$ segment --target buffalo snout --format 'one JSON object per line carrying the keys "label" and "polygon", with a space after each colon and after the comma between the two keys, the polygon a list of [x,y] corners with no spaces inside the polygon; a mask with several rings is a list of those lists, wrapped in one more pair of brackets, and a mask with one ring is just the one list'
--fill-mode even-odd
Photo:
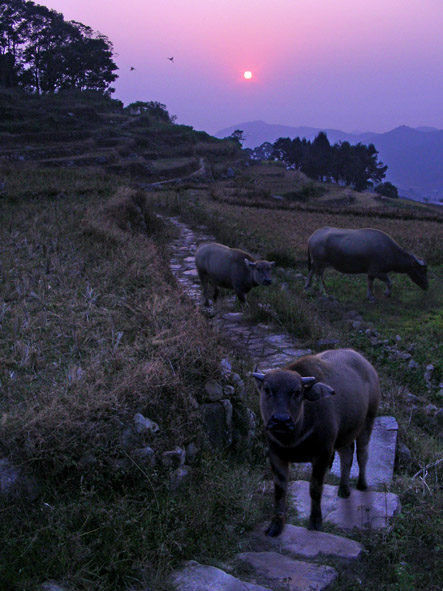
{"label": "buffalo snout", "polygon": [[265,278],[263,281],[263,285],[267,285],[265,286],[272,284],[272,279],[270,278]]}
{"label": "buffalo snout", "polygon": [[293,420],[291,416],[287,413],[274,413],[269,420],[266,429],[273,431],[292,431],[296,428]]}

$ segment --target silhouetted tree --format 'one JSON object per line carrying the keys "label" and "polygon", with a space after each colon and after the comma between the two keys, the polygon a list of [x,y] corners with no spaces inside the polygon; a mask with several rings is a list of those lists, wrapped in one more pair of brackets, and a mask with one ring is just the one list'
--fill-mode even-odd
{"label": "silhouetted tree", "polygon": [[65,22],[63,15],[31,1],[19,0],[0,1],[0,57],[0,82],[5,86],[17,83],[25,89],[38,94],[57,91],[66,88],[77,88],[81,90],[92,90],[108,93],[114,92],[110,85],[117,77],[115,73],[117,67],[113,61],[113,45],[105,36],[78,22]]}
{"label": "silhouetted tree", "polygon": [[377,194],[390,198],[399,198],[398,190],[396,186],[389,182],[385,182],[378,184],[374,189]]}

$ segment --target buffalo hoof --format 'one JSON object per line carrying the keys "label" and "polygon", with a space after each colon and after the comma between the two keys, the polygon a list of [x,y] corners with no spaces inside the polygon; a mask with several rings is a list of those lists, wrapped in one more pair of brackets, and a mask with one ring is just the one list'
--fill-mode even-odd
{"label": "buffalo hoof", "polygon": [[283,516],[274,516],[269,526],[265,531],[265,535],[272,537],[276,537],[280,535],[283,530],[285,523],[285,517]]}
{"label": "buffalo hoof", "polygon": [[367,486],[366,482],[358,482],[356,488],[361,491],[365,491],[368,490],[368,484]]}

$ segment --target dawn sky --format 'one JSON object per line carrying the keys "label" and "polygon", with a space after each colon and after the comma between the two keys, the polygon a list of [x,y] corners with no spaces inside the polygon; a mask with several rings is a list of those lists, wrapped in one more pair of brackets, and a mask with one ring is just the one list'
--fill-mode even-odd
{"label": "dawn sky", "polygon": [[[238,123],[260,119],[272,123],[341,129],[345,131],[387,131],[399,125],[443,127],[443,0],[161,0],[35,0],[64,14],[66,20],[77,20],[108,36],[113,43],[119,68],[114,97],[126,103],[155,100],[166,104],[169,113],[177,115],[177,121],[211,133]],[[242,74],[250,70],[253,76],[248,81]]]}

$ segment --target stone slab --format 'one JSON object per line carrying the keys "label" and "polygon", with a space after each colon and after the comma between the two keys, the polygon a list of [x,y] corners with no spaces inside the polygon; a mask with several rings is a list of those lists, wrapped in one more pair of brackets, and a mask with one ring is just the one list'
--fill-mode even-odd
{"label": "stone slab", "polygon": [[271,538],[265,535],[264,532],[268,523],[262,525],[255,532],[254,537],[271,549],[296,557],[308,559],[315,559],[326,556],[348,561],[357,559],[363,551],[363,546],[354,540],[340,536],[318,531],[312,531],[305,528],[290,524],[286,524],[285,528],[280,536],[276,538]]}
{"label": "stone slab", "polygon": [[320,591],[327,588],[337,577],[337,572],[331,567],[295,560],[292,558],[273,552],[246,552],[238,555],[238,558],[252,568],[257,575],[264,578],[266,582],[271,584],[275,583],[282,586],[289,591]]}
{"label": "stone slab", "polygon": [[254,584],[244,582],[236,578],[222,570],[211,566],[204,566],[194,561],[189,561],[183,569],[172,574],[172,581],[178,591],[271,591],[269,588]]}
{"label": "stone slab", "polygon": [[[352,488],[350,497],[346,499],[338,498],[338,486],[324,484],[321,506],[324,522],[329,522],[344,530],[361,529],[380,529],[388,527],[390,519],[402,509],[398,496],[392,493],[371,491],[359,491]],[[299,518],[304,519],[309,517],[311,504],[309,492],[309,481],[298,480],[289,483],[288,488],[289,504],[296,509]]]}
{"label": "stone slab", "polygon": [[[368,484],[374,487],[389,483],[392,479],[394,470],[398,424],[394,417],[386,416],[380,416],[375,419],[374,426],[369,445],[366,473]],[[340,463],[338,454],[336,454],[331,471],[337,476],[340,477]],[[358,465],[355,451],[351,472],[351,478],[358,478]]]}

